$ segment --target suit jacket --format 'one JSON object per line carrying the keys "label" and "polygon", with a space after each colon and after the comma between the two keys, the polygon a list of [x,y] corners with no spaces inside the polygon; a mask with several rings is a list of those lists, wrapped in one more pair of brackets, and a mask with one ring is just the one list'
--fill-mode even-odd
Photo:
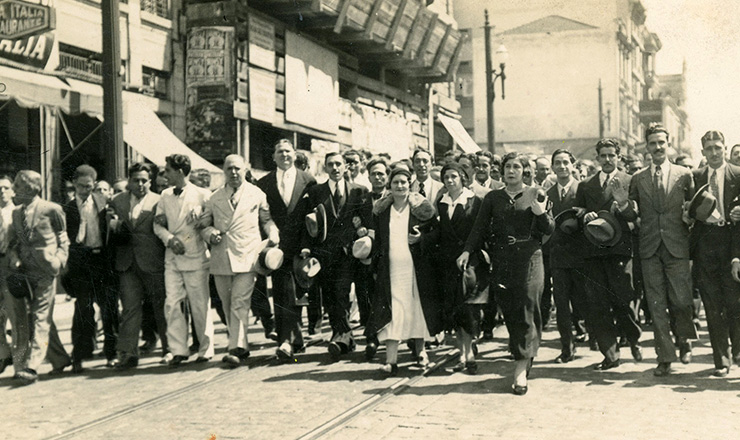
{"label": "suit jacket", "polygon": [[13,221],[8,230],[8,236],[9,242],[8,253],[19,259],[21,263],[21,271],[29,275],[56,277],[67,262],[70,243],[67,234],[65,215],[60,205],[40,199],[33,202],[33,218],[29,221],[30,228],[26,229],[25,223],[24,207],[20,206],[13,211]]}
{"label": "suit jacket", "polygon": [[210,266],[212,275],[231,275],[253,271],[257,259],[259,246],[262,240],[260,232],[260,225],[269,233],[273,230],[277,233],[277,228],[270,215],[270,210],[264,193],[256,186],[245,181],[239,188],[238,202],[234,208],[230,201],[231,187],[225,186],[217,190],[205,203],[205,208],[201,223],[205,227],[202,232],[203,239],[207,241],[213,232],[218,231],[222,232],[222,241],[218,244],[211,246],[211,257]]}
{"label": "suit jacket", "polygon": [[[83,270],[88,263],[84,245],[76,242],[81,224],[81,218],[76,199],[76,197],[62,206],[66,216],[67,226],[67,231],[70,242],[68,265],[69,271]],[[107,200],[103,196],[93,193],[89,196],[93,200],[98,219],[98,225],[103,245],[102,252],[96,257],[105,260],[110,264],[110,256],[106,244],[108,240],[108,229],[106,221],[106,214]],[[65,278],[71,275],[65,274]],[[73,274],[72,277],[78,276]]]}
{"label": "suit jacket", "polygon": [[[581,231],[569,235],[561,231],[556,227],[546,245],[551,256],[549,265],[553,268],[578,268],[583,266],[583,256],[584,252],[587,247],[587,241]],[[566,193],[564,198],[561,198],[557,183],[549,188],[547,191],[548,198],[552,204],[551,212],[554,217],[566,210],[574,207],[577,191],[581,182],[574,180]]]}
{"label": "suit jacket", "polygon": [[[428,178],[425,182],[425,197],[430,203],[434,204],[438,197],[438,192],[444,187],[443,183],[432,178],[428,176]],[[411,185],[410,191],[414,192],[419,192],[419,184],[418,180],[414,180]]]}
{"label": "suit jacket", "polygon": [[[640,257],[645,259],[654,255],[662,242],[673,257],[689,259],[689,233],[688,226],[682,220],[684,202],[691,200],[694,193],[694,184],[691,172],[687,169],[678,165],[670,164],[665,191],[665,195],[661,203],[657,196],[653,181],[653,167],[646,168],[633,175],[630,187],[630,199],[635,201],[639,212],[640,222],[639,237],[640,241],[639,248]],[[627,209],[633,209],[632,204]]]}
{"label": "suit jacket", "polygon": [[[722,228],[713,227],[701,222],[696,222],[692,228],[690,240],[692,257],[701,259],[706,258],[721,259],[723,264],[729,262],[731,258],[740,255],[740,238],[737,224],[729,224]],[[729,220],[729,213],[733,206],[738,204],[737,200],[740,193],[740,167],[726,162],[723,197],[722,202],[726,219]],[[694,183],[698,189],[707,184],[709,175],[707,166],[693,171]]]}
{"label": "suit jacket", "polygon": [[185,254],[177,255],[168,247],[165,252],[165,268],[183,271],[190,271],[206,269],[208,265],[207,247],[199,232],[200,222],[191,218],[201,216],[205,207],[205,203],[211,196],[210,191],[187,182],[183,188],[183,192],[178,197],[173,193],[173,186],[162,191],[159,203],[157,204],[156,215],[164,215],[167,221],[167,228],[155,223],[153,227],[155,233],[162,241],[166,245],[173,236],[181,240],[185,248]]}
{"label": "suit jacket", "polygon": [[318,258],[323,267],[329,267],[337,258],[351,258],[351,245],[356,236],[356,230],[352,221],[354,217],[359,217],[363,225],[367,226],[372,224],[370,217],[372,213],[368,208],[366,203],[367,188],[342,180],[341,184],[345,185],[345,198],[344,205],[340,208],[334,206],[329,181],[309,187],[302,201],[303,205],[299,212],[304,216],[320,204],[324,204],[327,214],[327,237],[323,244],[309,237],[304,225],[303,247],[311,249],[312,253]]}
{"label": "suit jacket", "polygon": [[141,211],[135,222],[130,217],[132,195],[127,191],[113,197],[109,205],[119,217],[117,228],[110,228],[111,233],[109,243],[113,247],[114,267],[116,271],[123,272],[129,269],[135,261],[142,271],[149,273],[163,272],[164,268],[165,248],[161,241],[154,233],[153,221],[160,195],[149,191],[140,202],[141,206]]}
{"label": "suit jacket", "polygon": [[[580,183],[577,190],[574,206],[578,207],[585,208],[587,212],[597,212],[602,210],[611,211],[614,199],[610,188],[603,190],[600,181],[601,171],[588,179]],[[587,244],[585,257],[598,257],[614,255],[630,258],[632,257],[631,231],[628,222],[633,221],[637,218],[633,210],[626,210],[624,213],[617,210],[614,213],[620,224],[622,231],[622,235],[620,241],[612,247],[608,248],[597,247],[589,242]],[[618,170],[615,175],[626,189],[630,187],[631,176]]]}
{"label": "suit jacket", "polygon": [[272,171],[258,181],[257,185],[266,195],[271,217],[280,231],[280,247],[288,258],[298,253],[304,220],[303,216],[299,216],[297,208],[307,189],[315,185],[316,181],[312,176],[304,171],[297,169],[295,183],[290,200],[287,207],[279,192],[277,178],[277,171]]}

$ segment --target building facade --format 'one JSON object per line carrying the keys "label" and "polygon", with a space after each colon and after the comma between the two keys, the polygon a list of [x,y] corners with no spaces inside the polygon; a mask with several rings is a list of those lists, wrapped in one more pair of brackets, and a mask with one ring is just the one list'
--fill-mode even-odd
{"label": "building facade", "polygon": [[517,2],[502,2],[471,0],[457,0],[455,16],[462,30],[470,34],[470,47],[463,50],[458,79],[463,124],[481,146],[487,145],[485,50],[483,26],[484,9],[488,9],[494,30],[492,35],[493,49],[504,43],[510,56],[506,68],[506,99],[495,99],[495,149],[497,153],[516,151],[547,155],[557,148],[568,148],[580,157],[592,159],[595,154],[593,147],[600,137],[614,137],[620,139],[630,152],[644,145],[643,132],[648,119],[641,116],[641,103],[654,95],[650,88],[656,86],[655,55],[660,49],[660,39],[645,27],[646,9],[640,0],[529,0]]}

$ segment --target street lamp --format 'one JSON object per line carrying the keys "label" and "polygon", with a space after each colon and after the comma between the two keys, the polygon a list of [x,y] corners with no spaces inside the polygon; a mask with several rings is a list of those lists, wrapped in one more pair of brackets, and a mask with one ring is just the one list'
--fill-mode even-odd
{"label": "street lamp", "polygon": [[485,13],[485,23],[484,27],[485,33],[486,75],[487,95],[487,117],[488,139],[489,149],[491,153],[495,153],[495,134],[494,115],[495,83],[498,78],[501,78],[501,98],[505,100],[505,81],[506,77],[505,70],[505,66],[508,59],[508,51],[502,43],[495,52],[496,62],[500,68],[497,70],[493,69],[491,55],[491,28],[488,15],[488,11],[486,8]]}

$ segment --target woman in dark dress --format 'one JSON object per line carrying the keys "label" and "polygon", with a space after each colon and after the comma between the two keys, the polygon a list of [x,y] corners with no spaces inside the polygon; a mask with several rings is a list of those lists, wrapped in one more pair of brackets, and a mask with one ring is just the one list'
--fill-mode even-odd
{"label": "woman in dark dress", "polygon": [[555,223],[547,208],[547,198],[540,188],[528,187],[523,184],[523,170],[528,164],[527,157],[514,153],[509,153],[502,159],[502,165],[505,188],[489,192],[484,199],[464,251],[457,260],[458,266],[464,269],[468,264],[471,253],[482,248],[484,241],[488,243],[492,261],[496,300],[502,309],[509,334],[509,348],[515,360],[513,391],[519,396],[527,392],[527,377],[540,343],[542,322],[539,306],[544,284],[544,269],[542,259],[541,242],[542,236],[552,233]]}
{"label": "woman in dark dress", "polygon": [[436,278],[427,247],[428,236],[436,219],[436,213],[431,203],[418,193],[410,193],[411,172],[401,167],[392,170],[389,179],[390,195],[378,200],[372,208],[375,228],[375,241],[374,245],[377,280],[374,295],[371,301],[372,312],[368,324],[368,334],[377,333],[379,341],[386,343],[386,364],[382,369],[393,376],[398,373],[397,358],[399,342],[406,340],[412,340],[418,356],[418,364],[425,368],[429,362],[424,347],[424,340],[441,331],[441,308],[435,283]]}
{"label": "woman in dark dress", "polygon": [[432,234],[434,240],[438,245],[438,254],[437,259],[440,263],[441,278],[444,298],[444,326],[446,331],[455,331],[461,355],[459,363],[452,368],[453,372],[466,370],[471,374],[478,372],[473,349],[473,339],[480,333],[480,322],[481,306],[488,301],[488,283],[481,289],[473,289],[463,292],[463,276],[456,263],[456,257],[463,252],[465,243],[476,219],[482,201],[471,189],[467,188],[469,177],[461,165],[453,162],[444,166],[441,171],[441,177],[446,190],[438,200],[436,206],[439,217],[439,224]]}

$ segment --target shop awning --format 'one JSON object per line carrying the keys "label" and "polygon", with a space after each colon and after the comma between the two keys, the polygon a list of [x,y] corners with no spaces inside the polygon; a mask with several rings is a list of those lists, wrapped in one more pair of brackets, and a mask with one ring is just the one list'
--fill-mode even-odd
{"label": "shop awning", "polygon": [[43,74],[0,65],[0,82],[5,86],[0,99],[5,97],[15,99],[23,108],[36,108],[41,104],[68,109],[72,90],[70,86],[57,76]]}
{"label": "shop awning", "polygon": [[205,168],[212,174],[222,174],[222,170],[197,154],[197,153],[188,147],[176,137],[151,109],[136,101],[129,101],[125,103],[124,118],[124,141],[135,150],[152,162],[158,165],[164,165],[166,157],[172,154],[182,154],[190,157],[193,169]]}
{"label": "shop awning", "polygon": [[481,150],[477,144],[468,133],[462,125],[459,120],[446,116],[442,114],[438,114],[438,118],[443,125],[452,137],[456,144],[458,144],[463,151],[470,154]]}

